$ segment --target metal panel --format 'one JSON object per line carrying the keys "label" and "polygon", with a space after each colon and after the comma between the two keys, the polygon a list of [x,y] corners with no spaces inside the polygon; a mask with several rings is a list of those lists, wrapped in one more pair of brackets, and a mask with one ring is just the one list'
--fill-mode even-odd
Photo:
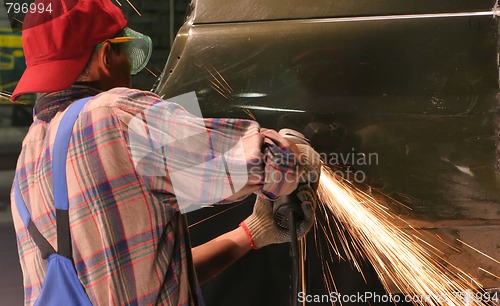
{"label": "metal panel", "polygon": [[[278,129],[286,126],[302,131],[312,138],[315,149],[338,158],[328,161],[337,166],[347,167],[364,174],[363,182],[408,205],[412,210],[400,210],[401,214],[421,228],[439,232],[451,238],[470,237],[479,233],[485,238],[476,245],[498,258],[500,251],[500,194],[497,181],[495,146],[496,96],[498,89],[496,21],[488,16],[403,19],[399,20],[323,19],[196,25],[186,24],[175,43],[158,89],[161,96],[170,97],[192,91],[197,93],[204,115],[208,117],[249,117],[241,108],[249,108],[262,126]],[[498,275],[498,266],[460,245],[455,246],[463,250],[460,254],[446,254],[450,259],[479,279],[486,286],[498,287],[498,280],[476,270],[478,265],[489,268]],[[375,154],[376,158],[369,163],[344,157]]]}
{"label": "metal panel", "polygon": [[314,0],[313,2],[297,0],[277,0],[273,1],[265,0],[204,0],[202,1],[193,1],[195,9],[194,23],[209,23],[289,19],[297,19],[327,17],[341,17],[390,15],[456,12],[481,11],[491,10],[496,2],[491,0],[442,0],[438,1],[428,0],[358,0],[354,1],[338,0]]}

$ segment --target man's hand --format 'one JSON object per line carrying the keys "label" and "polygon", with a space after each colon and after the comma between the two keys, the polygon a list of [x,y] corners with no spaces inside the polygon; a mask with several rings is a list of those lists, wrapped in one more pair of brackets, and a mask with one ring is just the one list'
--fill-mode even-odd
{"label": "man's hand", "polygon": [[[275,222],[273,212],[273,202],[263,197],[257,197],[254,207],[253,214],[243,221],[240,225],[246,232],[251,245],[255,249],[257,249],[270,244],[274,244],[290,242],[290,235],[289,231],[278,226]],[[297,235],[299,239],[306,235],[312,226],[314,222],[316,203],[316,199],[315,190],[306,184],[304,184],[299,187],[298,197],[301,201],[301,205],[304,215],[304,219],[299,225],[297,229]]]}
{"label": "man's hand", "polygon": [[[292,149],[296,156],[301,172],[298,196],[301,201],[301,207],[304,213],[304,219],[299,225],[297,231],[297,235],[300,239],[309,231],[314,222],[314,214],[316,206],[316,192],[319,182],[321,170],[321,159],[319,154],[309,145],[309,141],[300,133],[296,131],[288,129],[282,129],[278,133],[289,141]],[[239,225],[246,230],[251,245],[255,249],[271,244],[290,242],[290,236],[289,231],[278,226],[275,222],[273,212],[273,205],[271,201],[258,196],[254,208],[253,214]]]}
{"label": "man's hand", "polygon": [[[193,249],[193,259],[199,280],[202,284],[210,279],[246,253],[252,248],[256,249],[271,244],[290,242],[289,231],[277,226],[274,220],[273,209],[273,203],[268,199],[261,197],[257,197],[253,214],[240,224],[238,228]],[[294,151],[301,166],[302,174],[300,178],[298,197],[301,201],[301,206],[304,213],[304,219],[297,228],[297,235],[300,239],[305,236],[315,222],[314,214],[316,206],[316,190],[318,185],[321,165],[319,154],[308,145],[296,144],[292,141]]]}

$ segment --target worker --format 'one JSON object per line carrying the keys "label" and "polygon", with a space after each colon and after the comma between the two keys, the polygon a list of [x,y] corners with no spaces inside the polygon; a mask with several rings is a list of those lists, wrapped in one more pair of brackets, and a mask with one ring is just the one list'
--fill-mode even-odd
{"label": "worker", "polygon": [[[81,285],[92,305],[203,305],[203,300],[199,284],[208,280],[249,251],[271,244],[289,241],[289,236],[275,225],[272,219],[272,200],[292,192],[313,173],[319,174],[318,154],[307,145],[297,145],[274,131],[261,129],[255,121],[236,119],[204,119],[196,117],[177,104],[165,101],[153,93],[131,89],[131,75],[145,66],[149,56],[136,57],[132,51],[134,45],[148,55],[151,47],[147,37],[130,29],[120,9],[108,0],[67,0],[63,2],[49,1],[58,11],[45,16],[43,12],[29,13],[24,20],[23,43],[27,67],[12,96],[13,102],[26,93],[38,93],[33,112],[34,120],[23,143],[16,170],[16,182],[35,226],[57,251],[56,226],[52,174],[53,142],[62,117],[72,103],[82,98],[91,97],[76,120],[69,145],[66,166],[72,258]],[[258,195],[253,214],[243,221],[239,227],[191,250],[187,228],[176,194],[174,175],[181,175],[189,190],[189,200],[200,206],[209,202],[227,203],[237,201],[253,193]],[[46,264],[19,215],[14,194],[12,209],[24,282],[26,306],[35,303],[43,287]],[[177,137],[176,131],[195,131],[221,141],[206,142],[195,137],[189,141],[189,145],[142,148],[149,151],[137,160],[139,141],[133,142],[139,119],[152,136],[151,118],[160,113],[162,118],[155,118],[166,135]],[[199,172],[180,163],[192,160],[212,160],[213,156],[226,151],[224,139],[241,144],[240,155],[226,154],[224,165],[243,164],[246,180],[243,185],[228,194],[217,178],[217,173],[226,173],[223,167],[207,162]],[[302,207],[307,217],[299,234],[304,236],[312,224],[315,199],[309,191]],[[220,199],[212,194],[222,190],[225,198]]]}

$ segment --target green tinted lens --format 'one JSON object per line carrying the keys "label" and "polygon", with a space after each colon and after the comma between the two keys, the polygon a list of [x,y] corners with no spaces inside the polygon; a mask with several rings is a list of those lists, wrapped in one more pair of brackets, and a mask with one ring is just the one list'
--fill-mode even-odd
{"label": "green tinted lens", "polygon": [[131,66],[131,74],[134,75],[143,69],[147,64],[151,56],[152,50],[152,42],[150,36],[144,35],[129,28],[125,28],[124,30],[126,37],[134,37],[134,39],[126,44],[125,49],[130,60]]}

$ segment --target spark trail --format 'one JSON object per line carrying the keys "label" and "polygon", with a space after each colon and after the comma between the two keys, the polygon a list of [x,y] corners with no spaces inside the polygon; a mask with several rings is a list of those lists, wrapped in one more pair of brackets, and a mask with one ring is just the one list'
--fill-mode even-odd
{"label": "spark trail", "polygon": [[[463,296],[467,293],[472,297],[476,291],[479,295],[483,292],[479,284],[468,275],[442,258],[442,252],[421,238],[415,230],[407,231],[401,228],[400,224],[405,223],[407,228],[412,227],[370,195],[357,188],[348,181],[338,178],[327,166],[322,166],[322,170],[318,192],[319,200],[318,211],[325,219],[324,225],[316,222],[316,237],[319,231],[325,234],[328,247],[328,257],[341,256],[340,250],[343,249],[345,255],[361,273],[361,260],[368,260],[373,266],[386,290],[390,293],[391,285],[395,286],[403,295],[417,297],[411,303],[418,305],[492,305],[485,301],[477,300],[472,302]],[[329,267],[324,254],[319,254],[322,258],[325,281],[328,289],[334,289],[335,285],[334,281],[329,274]],[[340,246],[333,238],[335,232],[340,240]]]}

